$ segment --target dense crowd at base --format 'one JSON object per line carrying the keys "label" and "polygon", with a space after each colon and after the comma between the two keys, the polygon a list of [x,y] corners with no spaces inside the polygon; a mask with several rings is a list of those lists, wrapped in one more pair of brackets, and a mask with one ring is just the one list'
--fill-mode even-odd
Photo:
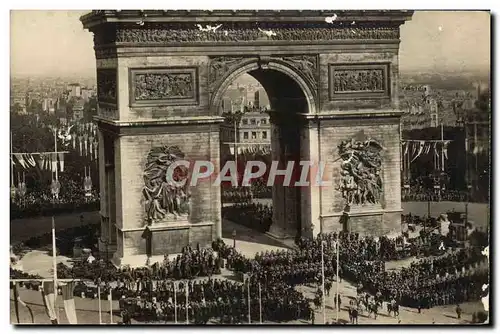
{"label": "dense crowd at base", "polygon": [[272,207],[259,203],[240,203],[227,207],[223,207],[222,212],[223,218],[258,231],[262,233],[268,232],[272,223],[272,218],[273,212]]}
{"label": "dense crowd at base", "polygon": [[399,271],[386,271],[383,261],[377,259],[381,247],[373,246],[373,242],[366,242],[355,235],[348,233],[341,233],[338,238],[334,232],[308,240],[299,245],[299,250],[289,250],[259,254],[252,260],[246,259],[235,251],[229,255],[228,262],[234,270],[242,272],[270,285],[279,282],[284,282],[294,285],[317,282],[321,276],[321,243],[324,242],[324,253],[325,275],[330,277],[336,275],[336,254],[333,245],[337,239],[340,243],[339,261],[340,259],[339,276],[350,281],[360,283],[364,290],[372,294],[380,294],[385,301],[396,298],[401,305],[415,307],[419,305],[429,307],[454,302],[460,302],[479,299],[482,285],[488,282],[488,270],[483,268],[487,260],[479,248],[468,248],[457,253],[443,254],[443,258],[432,261],[432,271],[428,267],[428,262],[413,263],[409,269],[404,268]]}
{"label": "dense crowd at base", "polygon": [[461,202],[466,202],[466,201],[478,203],[488,203],[488,194],[473,193],[471,192],[468,197],[466,191],[462,191],[449,189],[439,191],[422,189],[421,187],[412,187],[408,189],[403,188],[401,194],[401,198],[403,202],[425,202],[429,201],[436,202],[440,201]]}
{"label": "dense crowd at base", "polygon": [[98,189],[93,189],[89,196],[85,196],[84,190],[82,185],[76,184],[75,181],[66,181],[62,184],[61,191],[58,196],[58,199],[54,202],[50,189],[42,190],[31,190],[26,193],[24,197],[17,196],[11,200],[10,209],[10,215],[11,219],[15,219],[38,216],[47,216],[68,213],[95,211],[99,209],[99,200]]}
{"label": "dense crowd at base", "polygon": [[[226,323],[248,322],[248,280],[244,284],[214,279],[211,275],[218,275],[226,260],[228,269],[250,278],[250,306],[252,321],[259,321],[259,289],[261,293],[262,320],[277,322],[311,318],[312,310],[303,294],[295,290],[295,286],[311,283],[320,285],[322,272],[321,249],[323,243],[324,267],[325,276],[329,282],[337,274],[336,247],[338,241],[340,265],[338,271],[340,278],[358,284],[358,292],[376,295],[383,301],[397,300],[397,304],[421,309],[441,305],[458,303],[480,299],[482,285],[488,282],[488,271],[487,260],[478,247],[443,251],[438,246],[442,238],[438,235],[421,237],[405,240],[401,237],[393,239],[385,238],[360,237],[357,233],[319,234],[313,239],[300,239],[296,249],[260,253],[250,260],[220,240],[213,241],[211,249],[185,247],[180,255],[170,261],[166,255],[163,262],[136,269],[125,268],[117,269],[102,260],[76,262],[72,268],[58,264],[58,278],[77,278],[104,284],[99,297],[95,284],[77,283],[74,292],[76,296],[107,299],[109,288],[113,283],[112,298],[120,301],[125,312],[123,318],[132,317],[140,321],[174,321],[176,311],[178,323],[186,319],[185,283],[177,282],[175,289],[172,280],[189,280],[189,323],[204,323],[211,321]],[[396,270],[386,270],[384,261],[406,258],[420,254],[424,250],[429,253],[431,248],[436,250],[432,252],[436,257],[413,261],[409,267]],[[11,268],[11,278],[26,278],[35,280],[24,284],[28,287],[38,289],[37,276],[31,276]],[[208,276],[208,280],[200,278]]]}
{"label": "dense crowd at base", "polygon": [[102,281],[120,281],[130,287],[134,285],[137,280],[143,280],[192,279],[196,277],[203,277],[220,274],[221,260],[211,249],[192,248],[188,246],[183,249],[181,254],[171,261],[166,254],[162,263],[153,263],[150,267],[128,268],[118,269],[112,265],[103,261],[94,261],[91,263],[84,261],[75,262],[72,268],[60,263],[58,265],[58,277],[63,278],[79,278],[92,280],[96,280],[100,277]]}
{"label": "dense crowd at base", "polygon": [[[210,321],[221,323],[247,323],[249,307],[248,302],[248,285],[225,280],[209,279],[204,281],[184,283],[180,281],[174,289],[174,283],[164,281],[153,287],[137,291],[127,296],[136,298],[123,299],[123,309],[138,321],[156,322],[175,321],[177,312],[177,322],[186,322],[186,308],[189,312],[188,321],[197,324],[204,324]],[[311,317],[312,311],[307,300],[291,286],[282,285],[276,285],[271,289],[261,289],[260,297],[258,286],[253,281],[250,285],[250,315],[253,322],[264,321],[280,322],[301,319],[307,320]],[[186,294],[188,302],[186,305]]]}

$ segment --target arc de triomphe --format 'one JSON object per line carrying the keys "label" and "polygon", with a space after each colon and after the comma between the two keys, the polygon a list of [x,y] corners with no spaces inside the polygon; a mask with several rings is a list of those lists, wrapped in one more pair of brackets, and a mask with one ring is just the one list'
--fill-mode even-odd
{"label": "arc de triomphe", "polygon": [[[189,244],[205,247],[222,234],[220,186],[214,184],[216,174],[194,187],[173,187],[163,181],[166,165],[177,159],[212,161],[218,171],[220,154],[219,126],[223,120],[218,113],[224,91],[233,80],[244,73],[250,74],[262,84],[272,102],[272,158],[281,162],[307,160],[324,166],[323,176],[331,183],[319,187],[313,181],[306,187],[285,187],[279,184],[273,187],[273,223],[270,233],[277,238],[294,238],[297,233],[308,236],[344,228],[364,234],[381,235],[401,228],[400,169],[400,112],[398,108],[398,58],[400,26],[412,16],[412,11],[223,11],[126,11],[100,10],[84,15],[81,20],[85,28],[93,32],[97,69],[100,189],[101,195],[101,235],[111,241],[116,264],[132,263],[133,256],[174,254]],[[348,226],[342,226],[340,216],[349,207]]]}

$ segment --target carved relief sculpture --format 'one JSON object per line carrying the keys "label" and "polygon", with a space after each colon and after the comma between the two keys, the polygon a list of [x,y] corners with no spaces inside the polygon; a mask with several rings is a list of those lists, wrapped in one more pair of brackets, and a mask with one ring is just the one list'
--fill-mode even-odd
{"label": "carved relief sculpture", "polygon": [[[221,27],[214,31],[203,31],[198,29],[194,24],[178,25],[174,25],[170,28],[163,28],[159,29],[151,28],[147,28],[123,27],[118,29],[116,36],[116,42],[121,43],[147,43],[151,44],[206,42],[237,42],[260,41],[322,41],[356,39],[372,40],[377,39],[381,39],[394,40],[399,38],[399,29],[396,27],[325,27],[321,28],[316,26],[300,25],[289,27],[263,27],[260,29],[253,25],[242,25],[238,26],[231,23],[224,24],[223,22]],[[211,23],[215,26],[221,23]]]}
{"label": "carved relief sculpture", "polygon": [[379,203],[382,193],[382,179],[381,174],[382,158],[381,154],[384,148],[376,141],[366,137],[363,141],[354,139],[343,141],[339,144],[338,149],[339,154],[342,161],[340,171],[340,183],[338,189],[342,194],[348,205],[355,204]]}
{"label": "carved relief sculpture", "polygon": [[117,98],[117,92],[116,88],[117,84],[117,74],[116,69],[97,69],[97,95],[99,103],[109,103],[116,104]]}
{"label": "carved relief sculpture", "polygon": [[329,83],[330,99],[382,98],[390,98],[389,69],[389,63],[369,63],[367,64],[329,64],[330,79]]}
{"label": "carved relief sculpture", "polygon": [[382,69],[368,69],[366,70],[342,70],[334,72],[334,82],[335,92],[384,92],[384,73]]}
{"label": "carved relief sculpture", "polygon": [[308,80],[311,85],[311,88],[314,93],[317,91],[318,83],[318,60],[317,56],[313,55],[302,55],[298,56],[283,57],[283,60],[288,63],[302,73],[304,77]]}
{"label": "carved relief sculpture", "polygon": [[179,104],[197,104],[197,73],[196,68],[166,68],[164,69],[143,69],[145,70],[135,69],[131,70],[132,85],[131,99],[132,104],[142,104],[146,103],[155,104]]}
{"label": "carved relief sculpture", "polygon": [[189,73],[184,74],[182,73],[173,74],[165,73],[160,74],[154,73],[147,73],[143,74],[137,74],[135,77],[135,100],[156,100],[176,98],[193,97],[194,91],[192,77]]}
{"label": "carved relief sculpture", "polygon": [[229,72],[243,62],[245,58],[241,57],[215,57],[210,59],[209,76],[209,87],[212,92],[214,88],[219,81],[221,79]]}
{"label": "carved relief sculpture", "polygon": [[168,175],[167,170],[172,163],[176,161],[184,158],[184,153],[176,146],[153,147],[148,154],[144,176],[144,184],[143,193],[145,204],[146,217],[148,225],[166,219],[176,220],[183,217],[187,217],[189,213],[190,195],[186,181],[182,186],[177,183],[183,180],[187,180],[188,174],[188,169],[184,166],[177,166],[171,174],[174,175]]}

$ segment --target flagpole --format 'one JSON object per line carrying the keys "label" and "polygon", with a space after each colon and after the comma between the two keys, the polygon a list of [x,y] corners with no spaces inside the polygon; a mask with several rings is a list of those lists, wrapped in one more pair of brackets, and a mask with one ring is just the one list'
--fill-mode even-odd
{"label": "flagpole", "polygon": [[58,173],[57,158],[58,160],[57,151],[57,138],[56,131],[57,133],[55,126],[53,130],[54,134],[54,138],[55,156],[55,163],[56,169],[55,167],[55,172],[56,182],[58,179]]}
{"label": "flagpole", "polygon": [[259,280],[258,284],[259,292],[259,321],[261,325],[262,323],[262,305],[261,288],[261,284]]}
{"label": "flagpole", "polygon": [[[468,145],[469,147],[468,138],[468,122],[466,118],[465,125],[465,152],[466,182],[466,194],[465,211],[465,215],[466,219],[465,220],[465,225],[468,221],[468,212],[469,192],[469,171],[468,150]],[[465,235],[464,238],[465,240]]]}
{"label": "flagpole", "polygon": [[[234,118],[234,130],[235,134],[234,151],[236,153],[234,153],[236,169],[236,174],[238,175],[238,154],[238,148],[237,143],[238,139],[237,124],[237,120],[235,116]],[[236,115],[235,113],[234,115]]]}
{"label": "flagpole", "polygon": [[177,323],[177,296],[176,285],[175,281],[173,281],[174,293],[174,321],[176,325]]}
{"label": "flagpole", "polygon": [[322,239],[321,241],[321,257],[322,277],[322,293],[323,317],[323,322],[325,325],[326,321],[326,317],[325,298],[325,283],[324,264],[324,243]]}
{"label": "flagpole", "polygon": [[441,151],[441,170],[444,171],[444,165],[445,161],[444,156],[444,132],[443,123],[441,123],[441,142],[442,146]]}
{"label": "flagpole", "polygon": [[186,284],[186,324],[189,325],[189,302],[188,298],[189,294],[189,281],[187,281]]}
{"label": "flagpole", "polygon": [[[10,151],[11,155],[10,156],[12,161],[14,160],[13,153],[13,146],[12,131],[10,131]],[[11,162],[11,187],[14,187],[14,166]]]}
{"label": "flagpole", "polygon": [[53,215],[52,217],[52,239],[53,267],[53,271],[54,293],[54,311],[56,319],[56,324],[58,321],[58,317],[59,309],[57,305],[58,288],[57,283],[57,268],[56,247],[56,243],[55,224],[55,220]]}
{"label": "flagpole", "polygon": [[102,313],[101,304],[101,300],[100,295],[101,297],[101,291],[100,282],[99,280],[97,288],[98,300],[98,309],[99,321],[99,325],[103,324],[102,323],[102,316],[101,311]]}
{"label": "flagpole", "polygon": [[247,283],[248,302],[248,323],[251,324],[251,308],[250,287],[250,276],[248,276]]}
{"label": "flagpole", "polygon": [[474,139],[475,155],[474,153],[475,159],[475,179],[476,183],[475,187],[476,191],[478,187],[478,161],[479,147],[477,141],[478,141],[477,136],[477,120],[475,119],[473,119],[474,129]]}
{"label": "flagpole", "polygon": [[113,310],[112,293],[112,288],[110,287],[108,299],[109,299],[110,316],[110,324],[113,324]]}
{"label": "flagpole", "polygon": [[336,309],[336,324],[338,324],[339,312],[339,301],[338,303],[339,295],[339,283],[340,279],[339,274],[339,265],[340,267],[339,256],[340,247],[339,240],[339,234],[337,234],[336,253],[336,265],[337,263],[336,270],[336,294],[337,298],[335,307]]}

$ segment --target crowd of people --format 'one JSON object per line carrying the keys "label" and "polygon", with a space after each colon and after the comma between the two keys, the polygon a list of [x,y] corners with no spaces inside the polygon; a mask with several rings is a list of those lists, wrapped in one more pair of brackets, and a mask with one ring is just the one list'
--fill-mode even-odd
{"label": "crowd of people", "polygon": [[401,198],[403,202],[425,202],[430,200],[432,202],[444,201],[459,202],[467,202],[465,201],[483,203],[488,201],[487,196],[486,197],[479,194],[471,192],[467,198],[467,191],[462,191],[451,189],[449,189],[438,191],[431,189],[431,190],[420,187],[415,186],[408,189],[403,188],[401,194]]}
{"label": "crowd of people", "polygon": [[273,211],[271,206],[266,205],[259,203],[238,203],[232,206],[224,207],[222,211],[223,218],[245,226],[263,233],[268,232],[272,222]]}
{"label": "crowd of people", "polygon": [[322,268],[321,255],[321,243],[323,243],[324,266],[325,276],[331,277],[336,275],[336,262],[335,243],[339,240],[339,278],[360,283],[365,291],[375,294],[380,294],[382,299],[389,300],[396,298],[401,305],[415,307],[419,305],[427,307],[478,299],[481,286],[489,280],[485,256],[481,254],[480,248],[467,248],[456,253],[446,254],[435,260],[429,260],[433,269],[429,271],[429,262],[421,261],[414,263],[408,268],[392,271],[385,270],[382,254],[391,254],[381,252],[382,242],[375,242],[370,238],[363,239],[348,233],[341,233],[338,238],[335,233],[319,235],[316,239],[303,240],[299,246],[299,250],[289,250],[259,254],[252,260],[244,258],[235,251],[230,254],[228,261],[234,270],[243,272],[266,284],[272,285],[278,282],[284,282],[292,285],[319,282]]}
{"label": "crowd of people", "polygon": [[[414,238],[362,237],[356,233],[339,232],[319,235],[313,239],[299,238],[296,249],[260,252],[253,258],[246,257],[220,239],[213,242],[211,249],[185,247],[180,255],[172,259],[166,254],[162,263],[151,263],[141,268],[117,268],[102,260],[89,261],[85,260],[76,261],[72,268],[58,263],[58,277],[84,279],[95,284],[77,283],[74,294],[86,298],[106,298],[110,290],[113,300],[120,300],[124,319],[132,317],[140,321],[181,321],[189,318],[190,323],[206,323],[213,320],[222,323],[239,323],[248,321],[248,291],[250,295],[250,310],[252,321],[262,320],[279,322],[300,319],[310,320],[313,313],[305,296],[295,290],[295,286],[306,284],[321,284],[322,267],[328,282],[338,274],[339,278],[358,284],[359,291],[378,296],[383,301],[397,300],[397,304],[421,309],[440,305],[460,303],[481,298],[481,286],[488,281],[488,268],[486,258],[479,247],[473,247],[451,251],[438,248],[441,238],[439,234],[433,236],[425,235]],[[435,249],[433,258],[416,259],[409,266],[394,270],[386,270],[384,262],[418,256],[423,250]],[[246,279],[244,284],[215,279],[213,275],[219,274],[226,261],[227,267]],[[28,287],[38,290],[37,276],[31,276],[11,268],[11,278],[25,278],[34,280],[24,284]],[[179,281],[189,282],[188,305],[186,309],[186,284]],[[408,215],[403,219],[413,221],[423,218]],[[101,295],[97,292],[96,284],[102,284]],[[337,269],[337,249],[340,261]],[[68,232],[69,239],[74,234]]]}
{"label": "crowd of people", "polygon": [[222,188],[222,193],[221,198],[222,202],[227,203],[237,203],[241,204],[246,203],[250,203],[252,200],[252,192],[251,192],[249,187],[232,187],[228,188]]}
{"label": "crowd of people", "polygon": [[150,322],[184,322],[188,321],[195,324],[205,324],[210,321],[234,324],[248,322],[248,316],[250,311],[251,321],[256,322],[260,320],[278,322],[299,319],[307,320],[311,317],[312,311],[307,300],[291,286],[279,284],[268,289],[260,288],[252,280],[248,288],[248,281],[244,284],[224,280],[210,279],[206,280],[183,282],[177,283],[164,281],[148,289],[137,290],[128,294],[129,299],[125,297],[122,303],[124,312],[128,313],[135,319]]}
{"label": "crowd of people", "polygon": [[111,282],[118,281],[122,282],[127,286],[132,287],[138,281],[153,281],[171,279],[192,279],[199,277],[209,276],[220,274],[220,269],[222,266],[221,258],[216,255],[212,249],[201,249],[199,246],[195,248],[188,246],[183,249],[181,254],[177,255],[172,261],[166,254],[162,263],[150,263],[150,267],[126,268],[118,269],[106,262],[102,259],[97,261],[90,262],[83,260],[74,263],[73,267],[69,267],[61,263],[58,264],[58,277],[63,278],[76,278],[94,280],[99,278],[103,281]]}
{"label": "crowd of people", "polygon": [[98,210],[99,206],[99,190],[95,188],[91,191],[90,196],[85,196],[83,188],[83,183],[79,184],[73,180],[66,180],[61,186],[60,192],[55,202],[50,188],[44,189],[30,189],[23,197],[15,196],[11,202],[10,209],[11,219],[39,216],[46,216],[54,214],[68,213],[90,211]]}

